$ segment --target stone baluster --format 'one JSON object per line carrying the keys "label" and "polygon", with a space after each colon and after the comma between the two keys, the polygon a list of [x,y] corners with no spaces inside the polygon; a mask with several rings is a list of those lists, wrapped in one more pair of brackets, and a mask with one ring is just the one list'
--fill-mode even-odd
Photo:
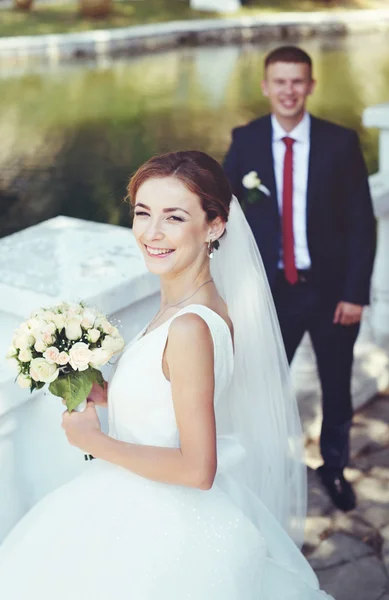
{"label": "stone baluster", "polygon": [[377,219],[377,249],[372,284],[371,324],[375,339],[378,344],[389,352],[389,103],[369,107],[364,111],[363,122],[366,127],[372,127],[380,129],[379,142],[379,171],[370,177],[370,183],[375,214]]}
{"label": "stone baluster", "polygon": [[225,13],[230,13],[238,11],[241,7],[241,3],[240,0],[190,0],[190,7],[194,10]]}

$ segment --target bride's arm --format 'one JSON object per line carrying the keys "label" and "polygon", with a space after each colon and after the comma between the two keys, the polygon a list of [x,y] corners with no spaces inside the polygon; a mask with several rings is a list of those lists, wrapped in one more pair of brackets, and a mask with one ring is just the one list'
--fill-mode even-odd
{"label": "bride's arm", "polygon": [[[216,432],[214,410],[214,367],[213,342],[208,326],[197,314],[186,314],[174,320],[170,327],[168,342],[165,355],[168,366],[175,412],[180,436],[180,448],[170,448],[130,444],[113,439],[101,432],[90,410],[80,413],[73,413],[67,416],[64,425],[69,441],[96,457],[124,467],[139,475],[152,480],[204,489],[208,489],[212,486],[216,471],[217,462],[216,451]],[[88,416],[89,412],[89,427],[87,422]]]}

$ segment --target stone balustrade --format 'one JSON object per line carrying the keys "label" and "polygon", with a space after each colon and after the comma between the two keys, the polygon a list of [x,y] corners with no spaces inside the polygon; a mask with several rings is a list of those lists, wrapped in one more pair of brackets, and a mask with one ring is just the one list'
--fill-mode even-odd
{"label": "stone balustrade", "polygon": [[373,199],[375,214],[377,218],[377,250],[372,285],[372,298],[371,323],[376,341],[389,352],[389,103],[368,107],[363,114],[363,122],[365,126],[380,129],[379,140],[379,171],[370,178],[370,182]]}
{"label": "stone balustrade", "polygon": [[[44,495],[76,475],[87,466],[82,453],[68,444],[60,427],[61,415],[64,409],[59,399],[51,395],[46,388],[31,394],[14,383],[15,375],[3,358],[12,338],[12,331],[36,308],[50,306],[62,300],[84,301],[99,308],[117,323],[125,339],[131,339],[157,310],[159,299],[159,281],[147,272],[140,252],[130,229],[64,217],[57,217],[0,240],[0,378],[0,541],[27,510]],[[106,410],[100,409],[100,416],[106,428]],[[104,375],[109,377],[109,366],[104,368]]]}
{"label": "stone balustrade", "polygon": [[225,13],[232,13],[237,11],[241,8],[241,4],[240,0],[190,0],[190,6],[193,10],[214,12]]}

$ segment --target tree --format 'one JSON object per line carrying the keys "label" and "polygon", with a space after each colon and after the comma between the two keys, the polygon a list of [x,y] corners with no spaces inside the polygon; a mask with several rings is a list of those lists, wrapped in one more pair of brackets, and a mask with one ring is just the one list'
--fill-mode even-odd
{"label": "tree", "polygon": [[83,16],[95,18],[101,18],[107,16],[112,10],[113,0],[80,0],[79,7],[80,5],[80,11]]}
{"label": "tree", "polygon": [[32,8],[33,2],[33,0],[14,0],[14,8],[18,9],[16,10],[28,11]]}

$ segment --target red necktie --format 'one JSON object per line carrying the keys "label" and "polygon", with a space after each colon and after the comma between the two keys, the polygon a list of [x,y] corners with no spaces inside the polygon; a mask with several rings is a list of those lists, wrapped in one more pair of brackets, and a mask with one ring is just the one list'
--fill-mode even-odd
{"label": "red necktie", "polygon": [[293,285],[299,280],[295,263],[294,248],[293,215],[293,145],[295,140],[289,137],[285,137],[281,139],[285,144],[286,148],[284,160],[283,183],[282,229],[283,235],[283,253],[284,271],[286,280]]}

